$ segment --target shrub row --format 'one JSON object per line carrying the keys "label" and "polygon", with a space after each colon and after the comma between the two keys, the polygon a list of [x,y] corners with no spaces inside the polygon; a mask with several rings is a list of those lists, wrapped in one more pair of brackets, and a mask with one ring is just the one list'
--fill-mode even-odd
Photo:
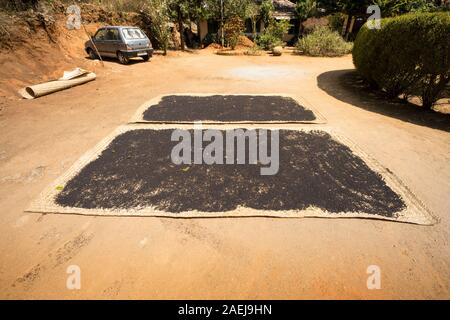
{"label": "shrub row", "polygon": [[450,13],[417,13],[404,15],[394,18],[382,19],[380,29],[369,29],[367,24],[360,30],[355,41],[353,51],[353,62],[358,72],[373,86],[384,90],[389,96],[394,97],[401,95],[415,95],[420,96],[424,107],[431,108],[438,98],[440,93],[450,81]]}

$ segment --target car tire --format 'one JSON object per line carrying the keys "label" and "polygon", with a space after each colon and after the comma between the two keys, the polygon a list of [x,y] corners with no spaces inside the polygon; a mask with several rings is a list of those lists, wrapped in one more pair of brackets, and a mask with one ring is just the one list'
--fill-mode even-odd
{"label": "car tire", "polygon": [[95,53],[93,49],[89,48],[88,48],[87,52],[89,56],[90,59],[94,60],[98,59],[98,57],[96,53]]}
{"label": "car tire", "polygon": [[150,60],[151,56],[148,54],[144,56],[142,56],[143,60],[147,62],[148,61]]}
{"label": "car tire", "polygon": [[118,58],[120,63],[125,65],[129,63],[129,57],[124,54],[123,52],[119,51],[117,54],[117,58]]}

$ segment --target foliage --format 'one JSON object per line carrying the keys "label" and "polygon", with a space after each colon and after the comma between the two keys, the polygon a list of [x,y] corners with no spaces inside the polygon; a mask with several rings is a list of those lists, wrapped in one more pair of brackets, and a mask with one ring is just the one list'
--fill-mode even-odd
{"label": "foliage", "polygon": [[206,20],[212,17],[213,12],[209,9],[211,0],[191,0],[190,3],[189,7],[187,11],[189,16],[192,21]]}
{"label": "foliage", "polygon": [[341,12],[346,13],[351,15],[361,13],[365,13],[367,9],[368,6],[372,4],[372,0],[357,0],[359,1],[351,0],[337,0],[337,5]]}
{"label": "foliage", "polygon": [[296,4],[296,11],[297,15],[300,20],[300,21],[304,21],[313,16],[317,13],[317,1],[313,0],[298,0]]}
{"label": "foliage", "polygon": [[265,50],[271,50],[273,47],[283,45],[283,41],[277,38],[276,38],[271,34],[267,32],[263,32],[263,33],[259,35],[256,39],[256,42],[258,46]]}
{"label": "foliage", "polygon": [[329,16],[329,24],[331,29],[340,33],[343,28],[345,20],[345,15],[341,13],[335,13]]}
{"label": "foliage", "polygon": [[223,18],[224,24],[230,19],[234,19],[234,17],[238,17],[245,22],[247,10],[247,6],[254,0],[223,0],[223,11],[222,9],[220,0],[205,0],[206,5],[208,9],[210,18],[214,20],[219,21]]}
{"label": "foliage", "polygon": [[259,6],[254,2],[250,2],[246,8],[246,12],[245,14],[246,18],[250,19],[252,26],[253,39],[257,38],[256,37],[256,26],[260,13],[261,13],[260,6]]}
{"label": "foliage", "polygon": [[98,3],[101,7],[109,11],[120,12],[139,12],[146,4],[147,0],[138,0],[134,1],[126,0],[115,0],[117,1],[109,0],[103,0]]}
{"label": "foliage", "polygon": [[308,19],[308,18],[312,17],[317,14],[318,10],[317,9],[317,1],[313,0],[298,0],[296,4],[296,12],[298,17],[300,21],[299,30],[299,36],[303,31],[303,27],[302,23]]}
{"label": "foliage", "polygon": [[17,11],[21,11],[31,9],[35,9],[38,7],[39,1],[37,0],[0,0],[0,9],[5,10]]}
{"label": "foliage", "polygon": [[317,0],[317,7],[320,11],[324,11],[328,14],[334,13],[338,12],[348,14],[360,14],[366,12],[368,6],[372,4],[372,0]]}
{"label": "foliage", "polygon": [[432,1],[426,0],[373,0],[373,4],[375,4],[379,6],[381,10],[383,16],[387,17],[392,16],[398,15],[410,12],[428,12],[436,10],[437,8],[436,4]]}
{"label": "foliage", "polygon": [[[225,21],[236,16],[237,16],[244,20],[246,17],[245,15],[247,6],[254,1],[250,0],[223,0],[223,15]],[[221,0],[205,0],[205,5],[207,6],[210,16],[211,17],[217,19],[215,20],[220,20],[221,16]]]}
{"label": "foliage", "polygon": [[353,61],[359,73],[371,84],[383,90],[391,97],[395,97],[401,94],[406,95],[419,95],[422,99],[423,105],[427,108],[431,108],[438,98],[440,93],[450,81],[450,42],[448,38],[450,31],[450,13],[414,13],[392,18],[382,19],[381,29],[371,30],[365,25],[360,31],[356,39],[353,54]]}
{"label": "foliage", "polygon": [[150,30],[152,35],[156,40],[161,49],[163,49],[165,55],[166,54],[171,33],[169,28],[170,18],[169,8],[166,0],[148,0],[148,5],[141,12],[149,17],[150,17]]}
{"label": "foliage", "polygon": [[220,41],[217,33],[207,33],[207,34],[203,40],[203,44],[206,46],[207,46],[213,43],[218,43]]}
{"label": "foliage", "polygon": [[228,45],[234,50],[237,45],[239,41],[239,37],[242,33],[245,27],[243,20],[238,16],[234,16],[234,17],[229,18],[224,25],[224,27],[225,39]]}
{"label": "foliage", "polygon": [[247,7],[251,1],[252,0],[224,0],[224,11],[225,19],[228,20],[229,18],[233,18],[237,16],[243,20],[247,17],[245,17]]}
{"label": "foliage", "polygon": [[273,14],[275,10],[273,3],[273,1],[269,0],[263,0],[260,6],[261,18],[265,25],[269,25],[273,17]]}
{"label": "foliage", "polygon": [[364,14],[368,6],[374,4],[379,5],[383,16],[385,17],[398,15],[413,12],[420,12],[439,11],[437,10],[445,11],[449,6],[449,4],[445,4],[444,1],[438,0],[357,0],[359,1],[351,0],[317,0],[317,7],[324,10],[329,14],[338,12],[348,14]]}
{"label": "foliage", "polygon": [[269,26],[267,29],[268,31],[269,32],[277,38],[281,40],[282,40],[284,35],[288,32],[291,26],[288,20],[280,20],[278,21],[273,21]]}
{"label": "foliage", "polygon": [[276,21],[272,19],[269,24],[262,34],[257,37],[256,41],[259,46],[264,49],[269,50],[276,46],[280,46],[284,45],[283,41],[283,37],[288,31],[290,27],[289,21],[283,20]]}
{"label": "foliage", "polygon": [[341,56],[350,53],[352,49],[352,44],[347,42],[342,38],[338,32],[332,30],[328,27],[320,26],[316,26],[311,33],[299,40],[296,46],[297,51],[307,55],[314,56],[327,56],[325,57]]}
{"label": "foliage", "polygon": [[245,55],[252,56],[260,56],[264,53],[257,45],[253,45],[255,46],[249,48],[245,53]]}

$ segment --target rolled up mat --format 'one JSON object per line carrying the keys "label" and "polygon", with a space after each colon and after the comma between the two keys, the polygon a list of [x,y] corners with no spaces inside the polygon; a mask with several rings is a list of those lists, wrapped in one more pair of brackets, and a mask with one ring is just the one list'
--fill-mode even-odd
{"label": "rolled up mat", "polygon": [[24,98],[28,99],[32,99],[46,95],[55,92],[67,89],[96,79],[96,74],[91,72],[70,80],[60,80],[52,81],[31,86],[29,86],[23,89],[19,90],[19,94]]}

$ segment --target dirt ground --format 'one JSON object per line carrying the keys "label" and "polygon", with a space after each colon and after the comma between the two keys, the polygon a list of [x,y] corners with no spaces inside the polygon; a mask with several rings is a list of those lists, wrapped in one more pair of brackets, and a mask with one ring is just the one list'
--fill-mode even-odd
{"label": "dirt ground", "polygon": [[[450,152],[450,121],[447,115],[416,111],[413,107],[385,102],[365,92],[353,77],[351,57],[333,58],[311,58],[288,55],[277,57],[218,56],[207,51],[200,53],[172,54],[168,57],[157,56],[150,62],[123,66],[108,60],[104,69],[99,68],[97,81],[31,101],[14,98],[0,98],[0,298],[170,298],[175,299],[250,298],[259,299],[424,298],[450,298]],[[425,226],[364,219],[301,219],[241,218],[193,219],[102,217],[28,213],[23,211],[39,193],[82,155],[118,126],[127,122],[141,104],[157,95],[184,92],[239,93],[288,93],[301,95],[327,118],[329,126],[354,142],[402,179],[441,221],[435,226]],[[78,265],[81,269],[81,290],[68,290],[66,286],[68,265]],[[381,290],[367,290],[368,265],[378,265],[381,270]]]}

